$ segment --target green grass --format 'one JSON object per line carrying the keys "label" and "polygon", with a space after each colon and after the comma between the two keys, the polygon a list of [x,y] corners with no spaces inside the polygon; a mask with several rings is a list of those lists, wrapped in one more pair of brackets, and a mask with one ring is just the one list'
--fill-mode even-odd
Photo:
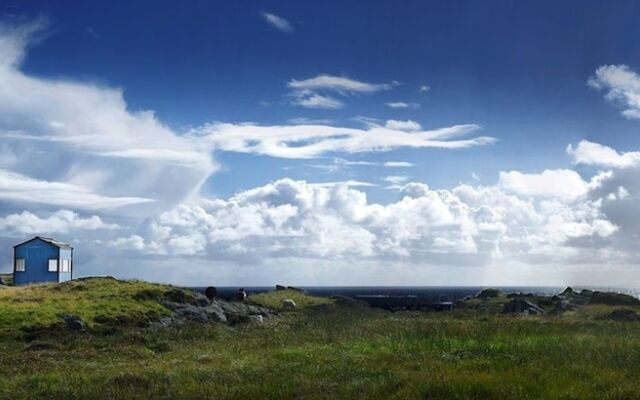
{"label": "green grass", "polygon": [[95,320],[107,320],[116,319],[134,321],[147,321],[170,313],[156,300],[165,292],[174,289],[168,286],[138,281],[119,281],[112,278],[93,278],[91,279],[70,281],[60,284],[43,284],[20,287],[11,287],[0,290],[0,336],[14,335],[21,329],[37,326],[46,326],[60,323],[62,314],[74,314],[80,316],[90,326],[94,325]]}
{"label": "green grass", "polygon": [[281,290],[270,292],[262,293],[250,296],[248,299],[249,302],[276,310],[283,310],[282,303],[283,299],[292,299],[296,304],[296,310],[302,310],[307,308],[324,304],[330,304],[334,303],[331,299],[307,295],[294,290]]}
{"label": "green grass", "polygon": [[[629,399],[640,398],[640,323],[611,322],[599,318],[615,308],[605,306],[589,307],[563,317],[523,317],[484,313],[474,314],[469,310],[449,313],[391,312],[355,307],[311,307],[301,300],[305,307],[261,324],[248,324],[231,327],[219,324],[203,326],[193,325],[158,331],[133,327],[107,335],[96,333],[67,333],[64,337],[40,338],[30,343],[11,335],[0,337],[0,398],[23,399],[41,398],[54,399],[127,399],[131,398],[232,399]],[[100,305],[110,307],[106,299],[114,289],[113,301],[129,303],[140,291],[166,289],[139,282],[124,282],[105,290]],[[277,302],[285,293],[272,293],[252,300]],[[53,287],[41,286],[26,289],[41,292],[60,296]],[[100,314],[87,303],[79,310],[89,315]],[[144,300],[142,306],[154,309],[154,300]],[[3,296],[2,304],[20,305]],[[65,303],[58,297],[59,307]]]}

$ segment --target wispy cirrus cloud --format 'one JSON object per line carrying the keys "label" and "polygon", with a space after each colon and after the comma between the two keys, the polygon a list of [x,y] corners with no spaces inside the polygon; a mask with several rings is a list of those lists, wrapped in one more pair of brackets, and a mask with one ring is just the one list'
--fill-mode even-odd
{"label": "wispy cirrus cloud", "polygon": [[396,102],[389,102],[385,103],[385,105],[391,108],[396,109],[416,109],[420,107],[420,104],[415,102],[406,102],[398,101]]}
{"label": "wispy cirrus cloud", "polygon": [[179,134],[157,119],[152,110],[130,110],[124,98],[123,90],[89,82],[80,82],[57,78],[45,79],[27,74],[20,68],[27,48],[46,26],[46,21],[37,20],[25,25],[15,25],[5,22],[0,23],[0,132],[4,152],[21,155],[21,162],[5,163],[0,173],[0,199],[12,203],[26,202],[72,208],[106,209],[143,203],[149,203],[139,211],[147,213],[174,204],[197,192],[199,187],[216,168],[206,145]]}
{"label": "wispy cirrus cloud", "polygon": [[271,26],[282,32],[287,33],[293,33],[295,30],[294,26],[290,22],[284,18],[269,12],[262,12],[261,15],[264,20]]}
{"label": "wispy cirrus cloud", "polygon": [[306,90],[302,91],[296,91],[291,93],[291,95],[294,99],[291,103],[292,105],[299,106],[311,109],[337,109],[342,108],[346,105],[341,101],[333,97],[327,95],[323,95]]}
{"label": "wispy cirrus cloud", "polygon": [[497,140],[493,137],[479,136],[466,139],[459,138],[481,129],[477,124],[458,125],[432,130],[412,130],[417,127],[411,123],[410,130],[405,126],[384,126],[371,124],[364,129],[317,125],[284,125],[264,126],[252,124],[215,123],[193,130],[191,134],[209,142],[213,147],[220,150],[263,155],[284,158],[315,158],[331,153],[349,153],[380,152],[400,148],[435,148],[458,149],[491,144]]}
{"label": "wispy cirrus cloud", "polygon": [[346,77],[327,75],[319,75],[312,78],[301,80],[297,80],[293,79],[289,81],[287,86],[292,89],[299,90],[327,90],[348,93],[372,93],[391,89],[395,83],[371,83],[357,80]]}
{"label": "wispy cirrus cloud", "polygon": [[413,167],[416,165],[413,163],[402,161],[389,161],[383,163],[383,166],[393,168],[406,168]]}
{"label": "wispy cirrus cloud", "polygon": [[295,99],[290,104],[310,108],[338,109],[345,106],[344,102],[333,97],[333,94],[338,94],[342,96],[346,96],[356,94],[368,94],[390,89],[397,83],[372,83],[353,79],[346,77],[327,75],[326,74],[302,80],[291,79],[286,86],[292,91],[288,94]]}

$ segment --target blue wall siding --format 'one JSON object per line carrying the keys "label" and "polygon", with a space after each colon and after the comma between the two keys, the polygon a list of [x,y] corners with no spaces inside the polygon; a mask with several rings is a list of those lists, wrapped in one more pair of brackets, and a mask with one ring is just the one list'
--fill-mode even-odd
{"label": "blue wall siding", "polygon": [[[62,260],[65,259],[70,260],[71,268],[73,268],[72,261],[72,250],[70,249],[65,249],[61,248],[60,250],[59,248],[60,253],[59,270],[62,266]],[[71,280],[72,275],[71,271],[69,272],[59,272],[59,282],[63,282],[66,281]]]}
{"label": "blue wall siding", "polygon": [[16,271],[14,275],[14,283],[18,285],[35,282],[58,282],[58,272],[48,272],[48,259],[59,259],[59,248],[49,243],[36,239],[21,245],[15,248],[14,267],[16,258],[24,258],[26,265],[24,273]]}

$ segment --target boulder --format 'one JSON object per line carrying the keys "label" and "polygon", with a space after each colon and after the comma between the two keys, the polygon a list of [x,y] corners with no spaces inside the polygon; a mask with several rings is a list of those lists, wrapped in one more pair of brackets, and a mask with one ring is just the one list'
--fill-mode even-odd
{"label": "boulder", "polygon": [[207,296],[200,293],[195,293],[195,305],[199,306],[204,307],[208,306],[211,303],[212,299],[210,300]]}
{"label": "boulder", "polygon": [[288,299],[282,299],[282,307],[285,309],[295,309],[297,306],[294,300],[286,298]]}
{"label": "boulder", "polygon": [[252,322],[259,323],[259,324],[264,322],[264,317],[261,315],[249,315],[248,317],[250,322]]}
{"label": "boulder", "polygon": [[523,298],[514,298],[509,302],[505,304],[503,309],[503,313],[522,313],[532,315],[537,315],[544,314],[544,310],[537,305]]}
{"label": "boulder", "polygon": [[610,320],[625,322],[632,322],[640,320],[640,315],[636,311],[629,309],[618,309],[613,311],[603,318]]}
{"label": "boulder", "polygon": [[573,311],[577,309],[578,307],[575,303],[571,302],[571,301],[558,298],[555,303],[553,312],[557,314],[562,313],[568,311]]}
{"label": "boulder", "polygon": [[574,294],[574,290],[570,287],[567,287],[561,294],[561,295],[566,296],[570,296]]}
{"label": "boulder", "polygon": [[61,318],[64,322],[67,329],[74,331],[83,331],[86,327],[85,323],[82,319],[82,318],[76,315],[75,315],[66,314],[61,316]]}
{"label": "boulder", "polygon": [[286,290],[286,286],[281,285],[277,284],[275,287],[275,290],[278,291],[282,291]]}
{"label": "boulder", "polygon": [[590,298],[589,304],[600,304],[617,306],[618,305],[623,306],[640,305],[640,300],[630,295],[619,293],[608,292],[604,292],[594,291]]}
{"label": "boulder", "polygon": [[475,295],[475,297],[484,300],[489,300],[487,299],[495,298],[500,296],[502,292],[500,290],[492,288],[487,288],[480,291],[480,292]]}

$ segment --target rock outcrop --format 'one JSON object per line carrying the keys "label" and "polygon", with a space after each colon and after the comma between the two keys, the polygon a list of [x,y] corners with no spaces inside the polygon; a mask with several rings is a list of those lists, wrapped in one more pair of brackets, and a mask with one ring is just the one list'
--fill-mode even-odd
{"label": "rock outcrop", "polygon": [[514,298],[504,305],[503,313],[514,313],[532,315],[540,315],[544,314],[544,310],[537,305],[528,300],[524,298]]}
{"label": "rock outcrop", "polygon": [[629,309],[619,309],[613,311],[604,317],[604,319],[613,320],[613,321],[630,322],[640,321],[640,315],[636,311]]}
{"label": "rock outcrop", "polygon": [[502,292],[500,290],[492,288],[487,288],[480,291],[480,292],[475,295],[475,297],[484,300],[489,300],[487,299],[495,298],[500,296]]}
{"label": "rock outcrop", "polygon": [[266,318],[274,318],[275,312],[267,308],[241,302],[233,302],[216,299],[211,300],[200,294],[194,293],[192,297],[190,293],[186,296],[170,296],[174,300],[180,298],[186,301],[177,301],[165,300],[161,303],[167,308],[173,312],[172,319],[162,319],[160,326],[172,325],[181,320],[201,323],[218,322],[226,323],[231,325],[245,322],[256,321],[262,321]]}

